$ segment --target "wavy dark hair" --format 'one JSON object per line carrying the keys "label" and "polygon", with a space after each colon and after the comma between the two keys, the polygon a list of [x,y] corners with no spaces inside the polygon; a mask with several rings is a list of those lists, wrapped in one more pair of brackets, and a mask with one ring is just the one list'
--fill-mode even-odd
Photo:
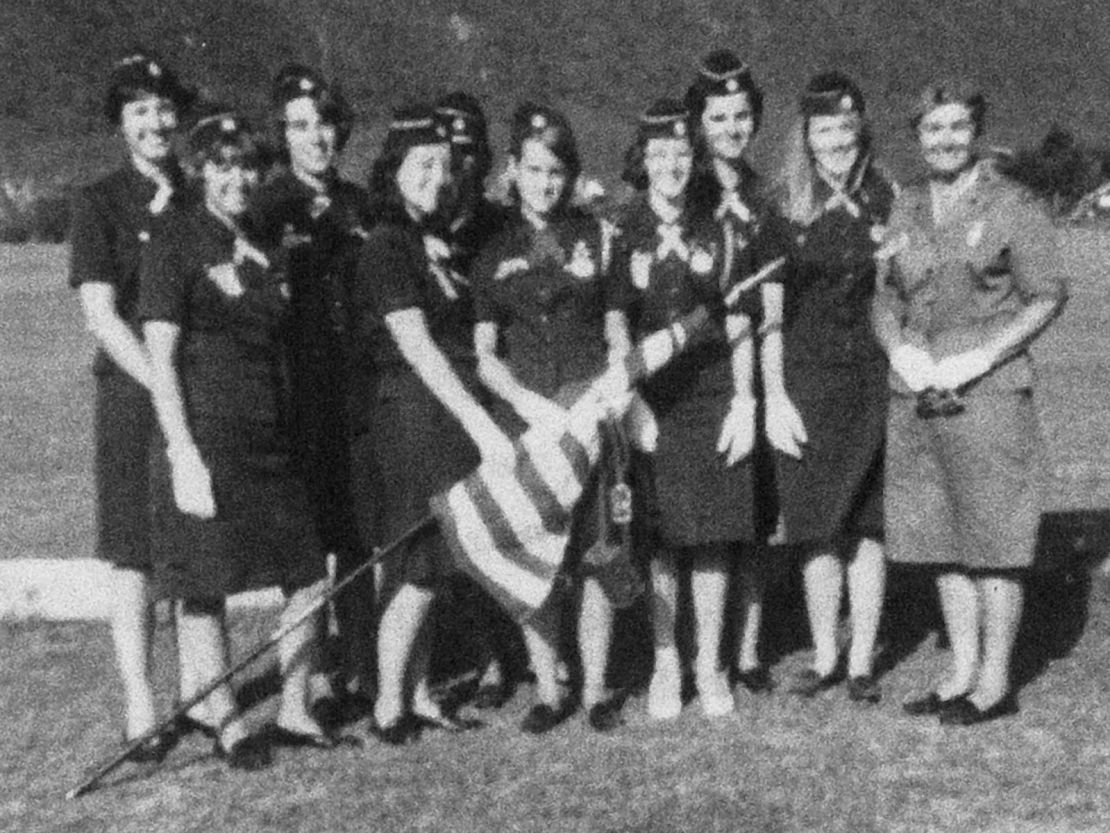
{"label": "wavy dark hair", "polygon": [[367,183],[371,214],[382,221],[395,222],[402,221],[408,217],[397,181],[397,174],[411,148],[426,144],[442,144],[450,147],[450,139],[441,119],[432,107],[418,104],[403,106],[394,112],[395,123],[399,121],[414,120],[426,122],[432,126],[417,131],[396,129],[392,126],[387,134],[381,150],[372,163]]}
{"label": "wavy dark hair", "polygon": [[[576,139],[568,119],[562,112],[552,107],[527,102],[518,106],[511,119],[509,154],[516,163],[520,161],[523,147],[526,141],[538,141],[564,165],[568,177],[563,192],[554,210],[557,215],[566,213],[574,193],[576,183],[581,171],[581,161]],[[520,209],[520,195],[514,183],[509,190],[509,199],[514,208]]]}
{"label": "wavy dark hair", "polygon": [[275,76],[271,100],[274,137],[273,145],[278,149],[281,162],[288,163],[289,159],[285,133],[286,126],[285,107],[288,103],[299,98],[307,98],[312,101],[322,122],[333,126],[336,130],[336,150],[342,153],[353,131],[356,115],[338,85],[329,84],[316,70],[301,64],[287,64]]}

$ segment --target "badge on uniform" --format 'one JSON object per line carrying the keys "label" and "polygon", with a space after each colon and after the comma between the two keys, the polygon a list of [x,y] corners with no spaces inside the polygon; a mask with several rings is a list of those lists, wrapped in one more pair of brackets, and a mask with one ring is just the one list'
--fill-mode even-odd
{"label": "badge on uniform", "polygon": [[714,253],[700,246],[695,245],[691,250],[691,254],[689,264],[692,271],[697,274],[703,276],[707,275],[713,270],[714,262]]}
{"label": "badge on uniform", "polygon": [[633,286],[639,290],[646,290],[649,284],[651,267],[653,257],[652,253],[636,250],[632,252],[630,263],[630,269]]}
{"label": "badge on uniform", "polygon": [[213,266],[208,266],[206,272],[208,277],[225,296],[233,298],[241,297],[245,293],[245,288],[238,274],[236,265],[230,261]]}
{"label": "badge on uniform", "polygon": [[506,260],[500,262],[494,274],[494,281],[501,281],[506,279],[515,274],[526,271],[530,268],[529,262],[524,258],[515,258]]}
{"label": "badge on uniform", "polygon": [[597,272],[597,265],[586,242],[581,240],[576,243],[569,260],[564,268],[578,280],[585,281],[593,279]]}
{"label": "badge on uniform", "polygon": [[325,194],[319,193],[314,196],[309,207],[309,214],[312,220],[316,220],[326,212],[331,205],[331,199]]}
{"label": "badge on uniform", "polygon": [[873,243],[877,246],[881,246],[886,236],[887,230],[887,226],[880,224],[875,224],[870,227],[870,237]]}

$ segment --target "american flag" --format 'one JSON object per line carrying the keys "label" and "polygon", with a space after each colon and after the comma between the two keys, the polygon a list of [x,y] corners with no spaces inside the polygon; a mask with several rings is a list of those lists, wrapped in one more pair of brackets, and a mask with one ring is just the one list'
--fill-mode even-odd
{"label": "american flag", "polygon": [[[710,319],[707,309],[700,306],[665,329],[647,336],[626,357],[622,371],[612,368],[591,384],[582,384],[561,392],[557,400],[567,408],[567,418],[562,426],[532,426],[515,443],[515,458],[511,467],[485,462],[466,478],[431,499],[430,506],[458,566],[486,589],[515,619],[524,620],[541,608],[551,593],[565,557],[574,509],[600,456],[602,443],[599,425],[610,413],[616,379],[625,389],[658,369],[675,356]],[[734,305],[742,294],[772,274],[783,262],[779,258],[731,290],[725,298],[726,308]]]}

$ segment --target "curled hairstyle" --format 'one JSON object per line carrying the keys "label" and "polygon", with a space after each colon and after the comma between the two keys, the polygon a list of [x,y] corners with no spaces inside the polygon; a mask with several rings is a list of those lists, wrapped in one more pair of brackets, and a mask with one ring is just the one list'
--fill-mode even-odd
{"label": "curled hairstyle", "polygon": [[381,151],[372,163],[367,185],[373,215],[384,220],[394,221],[406,216],[404,204],[397,181],[397,174],[410,150],[420,145],[450,144],[447,126],[432,106],[418,103],[401,106],[395,110]]}
{"label": "curled hairstyle", "polygon": [[[529,141],[538,141],[565,166],[567,177],[565,186],[555,209],[555,213],[561,213],[567,208],[574,192],[576,182],[581,172],[581,163],[577,143],[569,122],[561,112],[553,108],[525,102],[514,111],[511,122],[509,154],[516,162],[520,162],[524,144]],[[515,184],[510,187],[509,198],[513,204],[519,208],[520,198]]]}
{"label": "curled hairstyle", "polygon": [[195,181],[201,179],[205,165],[210,163],[220,166],[237,166],[258,171],[263,167],[266,157],[263,145],[259,143],[252,128],[242,117],[231,111],[222,111],[202,118],[193,126],[188,135],[186,156],[184,160],[186,173]]}
{"label": "curled hairstyle", "polygon": [[653,139],[679,139],[690,143],[689,114],[682,102],[671,99],[658,99],[639,117],[636,136],[624,155],[624,165],[621,178],[635,189],[641,191],[646,190],[650,185],[645,163],[645,154],[648,143]]}
{"label": "curled hairstyle", "polygon": [[281,149],[282,161],[288,162],[288,151],[285,139],[285,106],[291,101],[301,98],[308,98],[313,102],[321,121],[334,127],[336,131],[336,148],[339,153],[345,148],[353,129],[355,118],[355,113],[338,87],[330,84],[316,70],[301,64],[291,63],[281,68],[275,76],[272,89],[271,100],[277,147]]}
{"label": "curled hairstyle", "polygon": [[978,87],[964,79],[953,78],[940,80],[929,84],[921,91],[915,104],[910,121],[910,127],[916,135],[923,117],[933,109],[950,104],[961,104],[969,110],[974,129],[974,137],[978,138],[984,131],[987,106],[985,97]]}
{"label": "curled hairstyle", "polygon": [[103,104],[103,112],[109,122],[116,125],[120,123],[123,106],[149,95],[162,97],[170,101],[180,116],[197,100],[195,91],[182,85],[175,74],[157,55],[143,48],[135,48],[115,63],[111,72]]}

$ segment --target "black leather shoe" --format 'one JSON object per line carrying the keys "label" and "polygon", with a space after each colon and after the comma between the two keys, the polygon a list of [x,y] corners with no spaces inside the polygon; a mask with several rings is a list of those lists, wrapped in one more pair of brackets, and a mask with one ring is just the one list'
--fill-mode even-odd
{"label": "black leather shoe", "polygon": [[738,669],[735,674],[735,680],[748,691],[754,694],[763,694],[772,692],[775,687],[774,683],[766,666],[761,665],[750,669]]}
{"label": "black leather shoe", "polygon": [[417,721],[410,715],[406,714],[387,726],[380,726],[372,717],[369,726],[369,731],[377,740],[392,746],[403,746],[418,739],[421,732],[421,728]]}
{"label": "black leather shoe", "polygon": [[994,704],[984,709],[979,708],[968,696],[959,697],[939,714],[939,720],[942,725],[963,726],[975,725],[1010,716],[1017,714],[1020,710],[1015,696],[1011,693],[1006,695]]}
{"label": "black leather shoe", "polygon": [[603,733],[612,731],[624,724],[624,720],[622,716],[621,703],[617,698],[609,698],[593,705],[588,709],[587,716],[588,723],[595,731]]}
{"label": "black leather shoe", "polygon": [[532,707],[521,723],[521,730],[529,734],[540,735],[549,732],[565,721],[571,714],[572,708],[565,703],[555,707],[540,702]]}
{"label": "black leather shoe", "polygon": [[874,704],[879,703],[882,697],[882,688],[873,675],[849,676],[847,683],[847,692],[849,701]]}
{"label": "black leather shoe", "polygon": [[342,746],[358,748],[362,746],[362,742],[356,737],[349,735],[342,735],[324,730],[317,732],[302,732],[275,725],[269,732],[269,740],[274,746],[292,748],[307,748],[325,750],[332,750]]}
{"label": "black leather shoe", "polygon": [[225,761],[230,768],[245,771],[257,771],[270,767],[273,762],[273,755],[271,746],[267,738],[259,734],[244,736],[226,749],[218,738],[214,744],[214,754],[219,758]]}
{"label": "black leather shoe", "polygon": [[799,673],[792,681],[788,690],[792,693],[805,698],[811,698],[837,685],[843,678],[842,674],[835,670],[828,674],[823,675],[810,667]]}
{"label": "black leather shoe", "polygon": [[[161,764],[173,748],[178,744],[179,736],[175,731],[163,731],[149,737],[140,743],[127,754],[125,760],[141,765],[154,764]],[[123,744],[128,745],[135,742],[124,737]]]}
{"label": "black leather shoe", "polygon": [[930,691],[925,695],[906,701],[902,705],[903,712],[910,716],[930,716],[940,714],[952,705],[966,696],[966,692],[947,698],[942,698],[934,691]]}

